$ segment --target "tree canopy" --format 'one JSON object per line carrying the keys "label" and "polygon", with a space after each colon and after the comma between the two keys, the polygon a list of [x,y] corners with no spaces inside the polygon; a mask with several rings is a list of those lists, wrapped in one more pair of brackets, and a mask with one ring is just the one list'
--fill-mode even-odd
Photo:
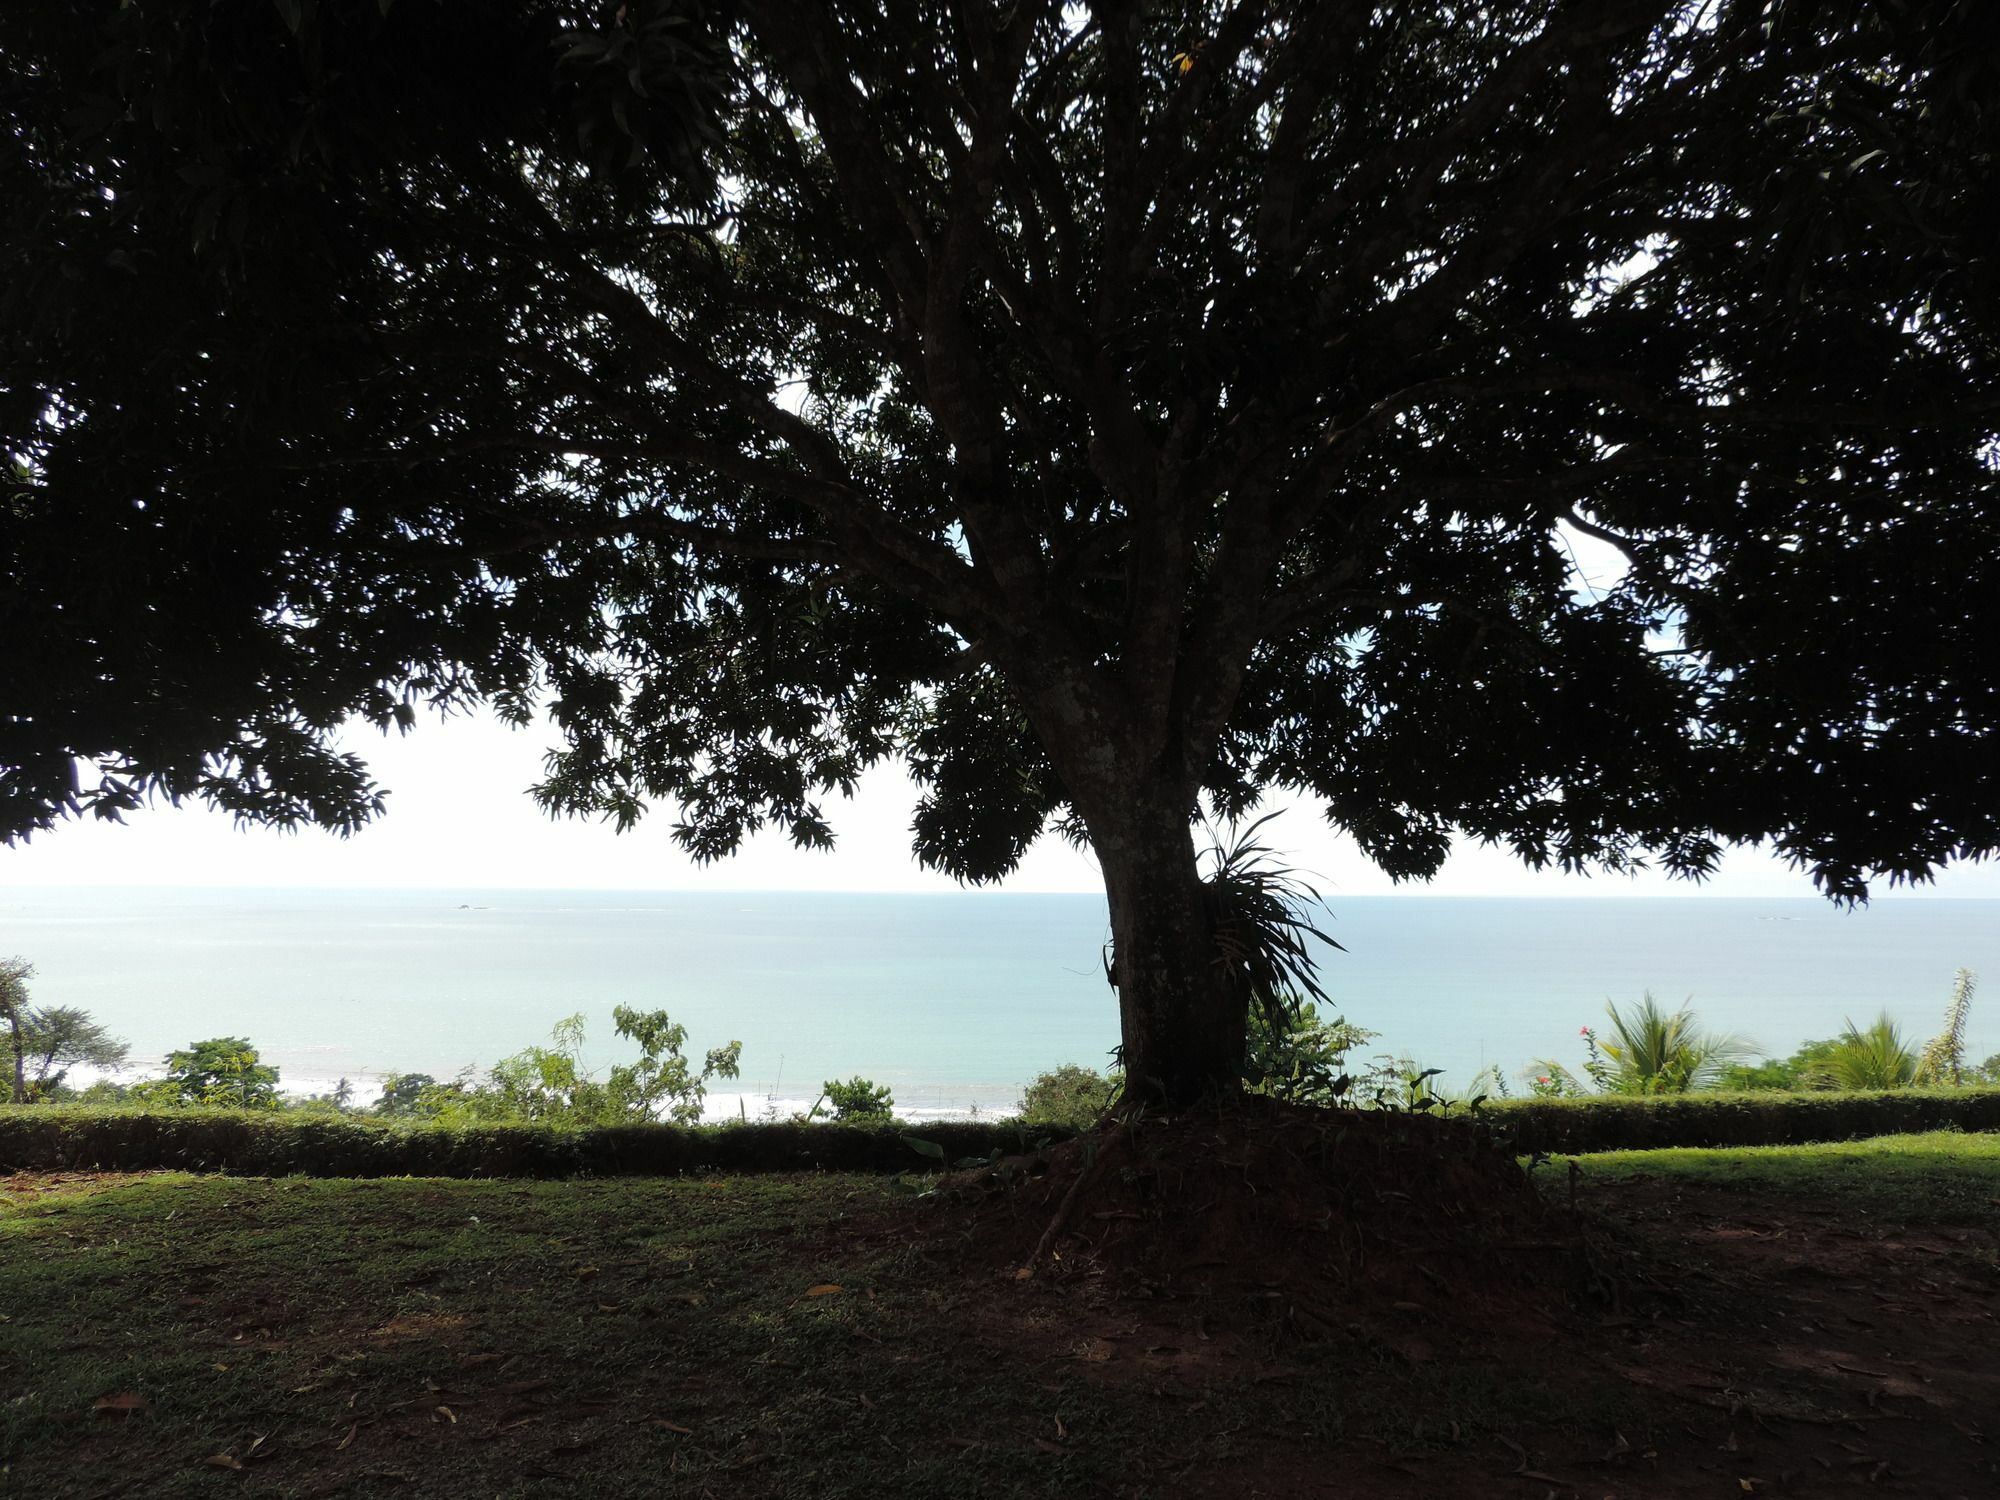
{"label": "tree canopy", "polygon": [[[0,19],[8,222],[0,230],[0,439],[9,455],[0,685],[0,823],[10,838],[163,795],[201,797],[252,819],[354,827],[381,807],[365,767],[327,747],[335,726],[478,701],[558,726],[543,802],[628,823],[664,799],[688,848],[715,857],[767,822],[807,845],[831,840],[825,802],[878,758],[904,755],[921,785],[916,856],[969,881],[1000,876],[1051,825],[1092,843],[1107,874],[1129,1066],[1170,1098],[1234,1073],[1241,1007],[1212,982],[1187,821],[1199,802],[1234,816],[1274,786],[1309,794],[1393,876],[1428,875],[1458,829],[1542,864],[1708,870],[1726,844],[1767,839],[1840,898],[1998,848],[1996,598],[1995,45],[1973,0],[1525,0],[1472,4],[633,1],[609,10],[549,0],[298,0],[217,6],[75,0]],[[1623,555],[1617,579],[1581,585],[1571,548],[1585,536]]]}

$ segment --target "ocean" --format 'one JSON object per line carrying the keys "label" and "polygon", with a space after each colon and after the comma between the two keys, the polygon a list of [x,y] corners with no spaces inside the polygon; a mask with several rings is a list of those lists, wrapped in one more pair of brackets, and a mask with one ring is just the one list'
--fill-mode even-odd
{"label": "ocean", "polygon": [[[448,1077],[546,1039],[558,1018],[584,1012],[593,1064],[617,1059],[612,1007],[664,1008],[688,1028],[690,1057],[733,1038],[743,1042],[743,1077],[710,1093],[711,1115],[803,1110],[826,1080],[859,1074],[891,1087],[900,1110],[916,1118],[1009,1111],[1032,1076],[1066,1062],[1102,1067],[1118,1036],[1115,998],[1104,981],[1105,902],[1093,895],[77,888],[0,889],[0,953],[32,961],[36,1002],[82,1006],[132,1044],[134,1062],[157,1071],[165,1052],[204,1037],[246,1036],[294,1092],[323,1091],[345,1076],[365,1095],[390,1071]],[[1885,1010],[1918,1042],[1937,1028],[1956,968],[1984,971],[2000,989],[2000,901],[1888,896],[1851,913],[1812,899],[1658,898],[1450,898],[1413,895],[1338,899],[1320,924],[1346,951],[1325,953],[1321,972],[1336,1012],[1381,1034],[1369,1051],[1407,1055],[1459,1082],[1497,1062],[1513,1080],[1538,1057],[1581,1063],[1580,1028],[1647,990],[1779,1055]],[[1968,1051],[1975,1060],[2000,1051],[2000,991],[1974,1004]]]}

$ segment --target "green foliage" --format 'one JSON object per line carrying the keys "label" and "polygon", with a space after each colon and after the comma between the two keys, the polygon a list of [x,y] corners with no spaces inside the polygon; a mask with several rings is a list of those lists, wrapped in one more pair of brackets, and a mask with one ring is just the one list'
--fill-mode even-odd
{"label": "green foliage", "polygon": [[415,1095],[407,1107],[422,1117],[453,1125],[512,1121],[568,1127],[666,1121],[687,1126],[699,1122],[709,1079],[738,1077],[741,1044],[739,1040],[709,1051],[698,1073],[692,1070],[684,1053],[687,1031],[662,1010],[644,1012],[620,1005],[613,1012],[616,1034],[639,1045],[640,1055],[636,1062],[613,1065],[601,1079],[588,1071],[582,1060],[586,1021],[580,1012],[556,1023],[549,1047],[531,1046],[495,1064],[483,1082],[469,1074],[450,1084],[402,1085],[401,1093]]}
{"label": "green foliage", "polygon": [[338,1079],[335,1088],[324,1094],[312,1094],[282,1101],[281,1107],[290,1110],[323,1115],[341,1115],[353,1112],[355,1089],[351,1081],[344,1076]]}
{"label": "green foliage", "polygon": [[1841,1044],[1838,1038],[1805,1041],[1789,1058],[1735,1064],[1725,1069],[1716,1086],[1725,1090],[1776,1090],[1791,1091],[1835,1088],[1841,1086],[1831,1067],[1831,1058]]}
{"label": "green foliage", "polygon": [[[1235,811],[1273,784],[1304,790],[1396,878],[1434,872],[1458,827],[1539,863],[1712,867],[1721,844],[1766,837],[1840,896],[1992,849],[1993,704],[1992,281],[1984,275],[1993,138],[1979,5],[1786,4],[1708,24],[1681,5],[1376,6],[1155,4],[1088,26],[1073,7],[888,5],[585,7],[548,0],[196,6],[93,1],[0,7],[0,321],[7,329],[0,551],[10,562],[0,665],[0,831],[193,796],[252,819],[351,827],[383,809],[367,771],[332,740],[343,719],[408,725],[413,702],[559,705],[546,805],[630,821],[661,798],[704,858],[772,823],[806,845],[832,837],[822,802],[898,747],[919,775],[918,853],[968,880],[1001,874],[1053,819],[1112,818],[1144,771],[1176,819],[1202,794]],[[1562,528],[1601,536],[1631,559],[1602,589],[1576,589]]]}
{"label": "green foliage", "polygon": [[823,1100],[833,1108],[835,1122],[845,1124],[887,1124],[893,1117],[894,1100],[890,1089],[858,1075],[844,1082],[828,1081],[823,1084]]}
{"label": "green foliage", "polygon": [[[1580,1030],[1588,1053],[1582,1071],[1599,1093],[1646,1095],[1682,1093],[1714,1086],[1731,1067],[1757,1055],[1758,1048],[1744,1037],[1702,1031],[1688,1006],[1667,1013],[1649,991],[1627,1012],[1607,1002],[1611,1035],[1604,1037],[1588,1025]],[[1565,1080],[1560,1092],[1582,1092],[1585,1086],[1557,1062],[1544,1060],[1534,1066],[1534,1077]]]}
{"label": "green foliage", "polygon": [[165,1077],[132,1085],[128,1092],[133,1101],[149,1106],[186,1108],[199,1106],[276,1111],[281,1105],[278,1069],[261,1064],[257,1050],[246,1039],[225,1037],[200,1041],[167,1056]]}
{"label": "green foliage", "polygon": [[24,959],[13,957],[0,960],[0,1022],[5,1024],[8,1055],[8,1098],[15,1103],[28,1102],[23,1041],[29,1006],[29,996],[26,981],[33,976],[33,966]]}
{"label": "green foliage", "polygon": [[1338,950],[1340,946],[1313,925],[1307,913],[1319,902],[1318,893],[1257,836],[1276,814],[1269,814],[1234,832],[1227,841],[1215,834],[1208,851],[1209,869],[1202,882],[1204,912],[1218,959],[1250,1016],[1258,1017],[1267,1040],[1292,1034],[1300,1027],[1301,1006],[1327,998],[1317,979],[1317,958],[1310,945],[1316,941]]}
{"label": "green foliage", "polygon": [[[1350,1085],[1346,1070],[1348,1054],[1378,1035],[1340,1017],[1322,1019],[1314,1002],[1292,995],[1276,1007],[1257,1007],[1250,1014],[1243,1074],[1246,1090],[1301,1104],[1331,1105],[1345,1095]],[[1273,1022],[1273,1009],[1283,1019]]]}
{"label": "green foliage", "polygon": [[7,1095],[16,1103],[29,1103],[63,1094],[69,1068],[80,1063],[109,1070],[124,1065],[129,1052],[127,1044],[113,1036],[81,1009],[63,1006],[35,1007],[31,1002],[27,982],[34,974],[33,966],[19,957],[0,959],[0,1052],[4,1052]]}
{"label": "green foliage", "polygon": [[1118,1096],[1123,1076],[1115,1072],[1109,1077],[1090,1068],[1071,1064],[1038,1075],[1025,1087],[1019,1107],[1019,1122],[1030,1127],[1052,1127],[1084,1130],[1098,1123]]}
{"label": "green foliage", "polygon": [[1450,1112],[1458,1108],[1470,1112],[1483,1108],[1488,1100],[1505,1096],[1505,1085],[1496,1066],[1475,1072],[1466,1084],[1456,1087],[1438,1084],[1445,1070],[1425,1067],[1409,1056],[1378,1055],[1352,1082],[1342,1101],[1359,1107],[1400,1112]]}
{"label": "green foliage", "polygon": [[1827,1058],[1827,1069],[1839,1088],[1863,1090],[1901,1089],[1916,1080],[1920,1062],[1919,1054],[1907,1044],[1900,1027],[1884,1011],[1865,1029],[1857,1028],[1850,1018]]}
{"label": "green foliage", "polygon": [[1583,1098],[1494,1100],[1486,1106],[1489,1117],[1508,1131],[1511,1144],[1521,1153],[1572,1154],[1623,1149],[1780,1145],[1948,1129],[2000,1131],[2000,1087],[1883,1092],[1831,1091],[1728,1093],[1717,1091],[1646,1096],[1594,1094]]}
{"label": "green foliage", "polygon": [[[388,1121],[365,1114],[324,1114],[287,1110],[89,1108],[61,1104],[0,1108],[0,1160],[20,1169],[182,1170],[325,1176],[551,1177],[817,1171],[909,1172],[912,1150],[894,1130],[796,1123],[762,1123],[692,1126],[652,1123],[588,1126],[496,1120],[460,1124]],[[1023,1148],[1017,1122],[934,1122],[923,1133],[948,1162]],[[1050,1123],[1035,1138],[1065,1139],[1070,1132]]]}
{"label": "green foliage", "polygon": [[1956,973],[1943,1027],[1938,1035],[1927,1043],[1919,1059],[1914,1080],[1921,1084],[1959,1084],[1965,1080],[1964,1036],[1969,1019],[1970,1004],[1976,984],[1976,976],[1970,969],[1960,968]]}
{"label": "green foliage", "polygon": [[380,1094],[372,1107],[372,1113],[386,1118],[397,1119],[415,1118],[422,1114],[421,1102],[427,1091],[438,1087],[438,1081],[430,1075],[421,1073],[391,1073],[384,1078]]}
{"label": "green foliage", "polygon": [[[215,1170],[267,1175],[370,1176],[599,1176],[824,1169],[897,1173],[912,1168],[912,1148],[893,1131],[797,1124],[678,1126],[651,1124],[580,1128],[500,1122],[456,1126],[392,1123],[369,1116],[185,1108],[160,1111],[51,1104],[0,1108],[0,1161],[26,1169]],[[1631,1096],[1597,1095],[1582,1099],[1489,1099],[1482,1108],[1521,1153],[1569,1154],[1628,1149],[1791,1144],[1939,1130],[2000,1131],[2000,1086],[1935,1090]],[[1035,1120],[927,1124],[922,1134],[946,1162],[1021,1149],[1024,1123],[1040,1138],[1061,1139],[1096,1122],[1093,1115],[1074,1123],[1044,1116]]]}

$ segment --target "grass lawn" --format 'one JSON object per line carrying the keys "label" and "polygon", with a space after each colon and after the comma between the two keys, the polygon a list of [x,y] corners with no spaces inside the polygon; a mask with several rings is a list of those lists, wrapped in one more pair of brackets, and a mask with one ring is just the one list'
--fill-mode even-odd
{"label": "grass lawn", "polygon": [[[1583,1308],[1571,1325],[1524,1329],[1509,1343],[1451,1344],[1450,1310],[1412,1312],[1438,1353],[1364,1340],[1301,1346],[1205,1332],[1200,1318],[1093,1297],[1087,1289],[966,1272],[937,1241],[936,1211],[877,1178],[832,1176],[561,1182],[20,1175],[0,1185],[0,1494],[49,1495],[425,1495],[1006,1496],[1638,1495],[1737,1494],[1740,1412],[1584,1367],[1577,1349],[1634,1359],[1631,1318]],[[2000,1138],[1946,1135],[1797,1149],[1631,1153],[1585,1160],[1585,1205],[1616,1219],[1625,1198],[1683,1229],[1751,1204],[1761,1216],[1829,1205],[1910,1227],[1961,1226],[1922,1267],[1927,1274],[1991,1275],[2000,1216]],[[1694,1307],[1649,1329],[1682,1364],[1743,1336],[1737,1313]],[[1698,1277],[1737,1249],[1679,1237],[1669,1249]],[[1895,1485],[1914,1460],[1886,1448],[1876,1493],[1977,1493]]]}
{"label": "grass lawn", "polygon": [[1604,1153],[1582,1158],[1587,1180],[1594,1184],[1653,1182],[1758,1195],[1791,1204],[1818,1205],[1841,1214],[1886,1221],[1934,1224],[1994,1224],[2000,1217],[2000,1134],[1933,1132],[1837,1143],[1721,1150],[1673,1149]]}

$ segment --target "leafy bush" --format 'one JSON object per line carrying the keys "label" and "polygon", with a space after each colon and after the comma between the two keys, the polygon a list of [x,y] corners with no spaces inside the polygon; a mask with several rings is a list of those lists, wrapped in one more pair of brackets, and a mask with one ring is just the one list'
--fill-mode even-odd
{"label": "leafy bush", "polygon": [[132,1085],[127,1092],[132,1101],[147,1106],[181,1108],[204,1106],[238,1109],[278,1109],[282,1102],[278,1093],[279,1069],[261,1063],[257,1050],[244,1038],[224,1037],[198,1041],[168,1055],[166,1077]]}
{"label": "leafy bush", "polygon": [[406,1119],[419,1117],[422,1112],[420,1104],[427,1090],[438,1088],[438,1081],[430,1075],[421,1073],[388,1074],[383,1081],[381,1093],[372,1107],[373,1114],[390,1119]]}
{"label": "leafy bush", "polygon": [[[802,1124],[759,1124],[687,1127],[653,1124],[577,1129],[499,1121],[463,1127],[392,1123],[362,1115],[314,1115],[283,1111],[93,1109],[59,1104],[0,1108],[0,1165],[27,1170],[184,1170],[332,1176],[490,1176],[661,1175],[809,1170],[899,1172],[922,1168],[924,1159],[897,1130]],[[2000,1086],[1877,1093],[1847,1092],[1626,1096],[1490,1101],[1485,1112],[1520,1153],[1568,1154],[1617,1149],[1800,1144],[1942,1129],[2000,1130]],[[921,1134],[943,1161],[989,1157],[1074,1133],[1059,1122],[928,1123]]]}
{"label": "leafy bush", "polygon": [[1838,1038],[1805,1041],[1788,1059],[1763,1059],[1753,1063],[1739,1063],[1725,1069],[1717,1084],[1718,1089],[1726,1091],[1789,1091],[1833,1089],[1840,1086],[1830,1066],[1831,1055],[1841,1046]]}
{"label": "leafy bush", "polygon": [[1506,1086],[1498,1068],[1489,1066],[1474,1073],[1466,1084],[1457,1088],[1438,1084],[1444,1070],[1424,1067],[1407,1056],[1378,1055],[1344,1092],[1344,1101],[1359,1107],[1412,1112],[1470,1110],[1483,1107],[1490,1099],[1506,1097]]}
{"label": "leafy bush", "polygon": [[[285,1111],[87,1109],[64,1105],[0,1107],[0,1164],[24,1170],[180,1170],[327,1176],[549,1177],[798,1171],[904,1172],[924,1169],[925,1158],[896,1129],[792,1124],[681,1126],[653,1123],[578,1129],[518,1122],[483,1122],[461,1127],[389,1122],[364,1115],[322,1115]],[[924,1126],[923,1139],[948,1162],[1023,1150],[1039,1140],[1065,1138],[1070,1132],[1048,1126],[1030,1138],[1017,1123],[938,1122]]]}
{"label": "leafy bush", "polygon": [[844,1082],[828,1081],[823,1084],[823,1100],[833,1108],[835,1122],[845,1124],[873,1124],[886,1123],[892,1119],[894,1100],[890,1089],[858,1075]]}
{"label": "leafy bush", "polygon": [[[1314,1002],[1293,995],[1276,1008],[1255,1007],[1249,1015],[1243,1076],[1247,1090],[1301,1104],[1330,1105],[1342,1098],[1349,1086],[1345,1069],[1348,1054],[1378,1035],[1338,1017],[1322,1021]],[[1285,1019],[1273,1021],[1273,1010]]]}
{"label": "leafy bush", "polygon": [[1663,1096],[1593,1096],[1569,1099],[1532,1098],[1490,1102],[1486,1116],[1507,1130],[1512,1146],[1521,1153],[1575,1154],[1595,1151],[1665,1147],[1713,1147],[1800,1144],[1942,1129],[2000,1130],[2000,1087],[1869,1092],[1853,1091],[1733,1093],[1715,1091]]}
{"label": "leafy bush", "polygon": [[642,1053],[636,1063],[613,1066],[602,1080],[585,1070],[581,1058],[586,1023],[581,1013],[566,1018],[554,1027],[551,1047],[530,1047],[495,1064],[482,1084],[469,1074],[450,1084],[429,1083],[416,1089],[408,1108],[419,1117],[454,1125],[512,1121],[573,1127],[668,1121],[689,1126],[700,1120],[708,1079],[738,1077],[741,1041],[709,1051],[699,1074],[692,1071],[683,1053],[687,1032],[662,1010],[643,1012],[620,1005],[613,1012],[616,1034],[639,1044]]}
{"label": "leafy bush", "polygon": [[1122,1087],[1122,1076],[1115,1073],[1109,1076],[1079,1065],[1066,1065],[1039,1075],[1026,1086],[1018,1109],[1022,1125],[1083,1130],[1095,1125],[1110,1108]]}

